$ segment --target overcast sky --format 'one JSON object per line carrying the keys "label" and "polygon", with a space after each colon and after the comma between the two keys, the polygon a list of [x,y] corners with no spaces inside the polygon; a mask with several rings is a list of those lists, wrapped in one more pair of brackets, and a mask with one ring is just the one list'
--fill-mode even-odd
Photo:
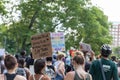
{"label": "overcast sky", "polygon": [[[120,6],[120,0],[91,0],[93,4],[93,5],[98,6],[102,9],[100,10],[103,10],[106,16],[107,14],[109,21],[116,22],[120,22],[120,8],[119,10]],[[17,0],[11,0],[11,2],[15,2],[16,3],[15,1]],[[9,6],[10,9],[10,5],[6,5]],[[1,18],[0,20],[1,22]],[[17,16],[18,16],[18,15],[17,14]],[[16,18],[16,17],[15,16],[15,18]]]}
{"label": "overcast sky", "polygon": [[107,14],[109,21],[113,21],[114,22],[115,21],[120,22],[120,0],[92,0],[92,3],[97,6],[99,6],[104,12],[106,16]]}

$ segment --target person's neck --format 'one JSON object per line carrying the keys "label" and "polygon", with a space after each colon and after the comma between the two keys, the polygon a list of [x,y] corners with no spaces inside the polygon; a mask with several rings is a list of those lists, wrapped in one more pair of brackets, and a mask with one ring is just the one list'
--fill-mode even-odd
{"label": "person's neck", "polygon": [[77,65],[76,68],[76,70],[79,70],[84,69],[83,65]]}
{"label": "person's neck", "polygon": [[109,60],[108,57],[101,57],[107,60]]}
{"label": "person's neck", "polygon": [[15,74],[16,73],[14,69],[12,70],[11,70],[6,71],[10,74]]}

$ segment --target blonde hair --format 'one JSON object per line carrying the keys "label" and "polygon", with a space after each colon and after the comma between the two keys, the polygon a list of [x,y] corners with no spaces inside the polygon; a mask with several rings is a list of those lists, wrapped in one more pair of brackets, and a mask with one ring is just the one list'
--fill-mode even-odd
{"label": "blonde hair", "polygon": [[80,55],[84,56],[83,52],[79,51],[77,51],[76,50],[75,55]]}
{"label": "blonde hair", "polygon": [[61,60],[64,56],[63,54],[58,54],[57,56],[57,60]]}

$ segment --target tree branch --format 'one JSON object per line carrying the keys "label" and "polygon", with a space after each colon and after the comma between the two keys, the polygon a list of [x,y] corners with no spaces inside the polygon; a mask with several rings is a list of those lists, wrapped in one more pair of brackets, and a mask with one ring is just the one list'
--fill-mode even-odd
{"label": "tree branch", "polygon": [[[28,27],[28,29],[31,29],[35,21],[35,20],[37,17],[39,10],[37,9],[33,15],[31,19],[30,23]],[[22,48],[26,49],[25,48],[25,44],[27,39],[27,37],[24,37],[22,44]],[[42,1],[39,1],[38,5],[42,4]]]}

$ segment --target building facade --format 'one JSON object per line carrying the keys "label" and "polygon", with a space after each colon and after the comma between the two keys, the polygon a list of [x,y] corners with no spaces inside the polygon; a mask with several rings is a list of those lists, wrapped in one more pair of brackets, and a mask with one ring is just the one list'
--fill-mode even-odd
{"label": "building facade", "polygon": [[111,28],[110,29],[110,34],[112,35],[113,39],[112,43],[112,47],[120,47],[120,22],[114,22]]}

